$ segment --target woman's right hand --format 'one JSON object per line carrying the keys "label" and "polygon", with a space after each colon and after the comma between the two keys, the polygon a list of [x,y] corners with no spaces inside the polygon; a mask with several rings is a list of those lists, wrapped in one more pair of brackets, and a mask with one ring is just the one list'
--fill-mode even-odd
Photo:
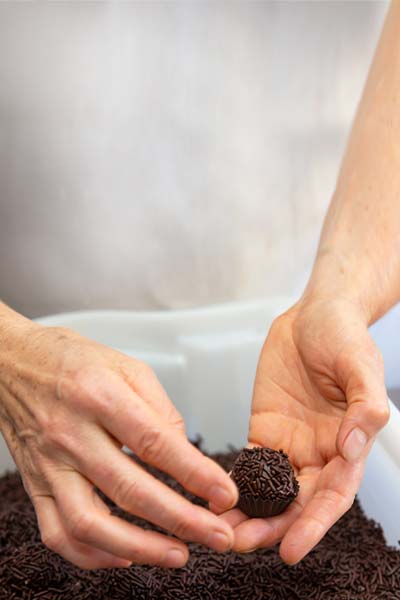
{"label": "woman's right hand", "polygon": [[[154,374],[146,364],[87,339],[68,329],[42,327],[8,311],[0,319],[0,427],[22,477],[25,488],[34,505],[43,542],[50,548],[81,568],[99,568],[129,565],[133,562],[155,564],[167,567],[182,567],[188,559],[188,549],[181,540],[195,541],[221,552],[229,550],[233,542],[233,532],[230,526],[206,509],[191,503],[149,474],[120,449],[125,445],[144,461],[170,474],[189,491],[227,511],[237,502],[237,490],[227,474],[213,461],[205,456],[187,440],[182,419]],[[108,507],[93,490],[95,485],[120,507],[159,526],[181,539],[140,528],[110,514]]]}

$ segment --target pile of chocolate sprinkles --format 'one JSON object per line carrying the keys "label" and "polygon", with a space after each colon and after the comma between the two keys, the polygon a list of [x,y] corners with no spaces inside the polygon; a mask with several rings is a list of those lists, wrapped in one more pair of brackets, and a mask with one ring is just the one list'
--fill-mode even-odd
{"label": "pile of chocolate sprinkles", "polygon": [[[80,570],[49,550],[41,543],[34,512],[17,473],[0,477],[0,600],[253,600],[400,600],[400,551],[387,546],[380,526],[365,517],[357,501],[346,515],[334,526],[311,554],[295,567],[288,567],[280,559],[276,548],[266,549],[243,555],[233,553],[219,554],[195,544],[190,544],[191,557],[185,568],[174,570],[132,565],[129,569],[116,569],[88,571]],[[198,504],[204,502],[186,493],[169,477],[153,469],[148,469],[157,477]],[[214,459],[229,471],[238,453],[231,451],[224,454],[213,455]],[[108,501],[113,513],[148,528],[157,529],[120,510]]]}
{"label": "pile of chocolate sprinkles", "polygon": [[293,468],[286,453],[265,447],[254,447],[252,448],[245,448],[241,451],[234,464],[231,475],[237,486],[239,491],[238,507],[246,514],[252,517],[267,517],[279,514],[295,499],[299,491],[299,485],[296,479]]}

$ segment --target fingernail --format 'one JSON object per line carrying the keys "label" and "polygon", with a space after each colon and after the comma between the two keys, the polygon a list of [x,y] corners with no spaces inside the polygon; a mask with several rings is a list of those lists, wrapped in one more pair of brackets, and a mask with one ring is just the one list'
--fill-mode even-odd
{"label": "fingernail", "polygon": [[360,428],[356,427],[350,433],[344,442],[343,453],[345,459],[350,462],[354,462],[360,458],[367,444],[368,440],[367,436]]}
{"label": "fingernail", "polygon": [[233,491],[220,485],[216,485],[211,488],[209,501],[214,504],[221,508],[228,509],[233,507],[236,503],[236,496]]}
{"label": "fingernail", "polygon": [[176,548],[171,548],[167,553],[163,565],[168,568],[178,568],[183,567],[186,563],[186,557],[184,553],[180,549]]}
{"label": "fingernail", "polygon": [[210,548],[218,552],[225,552],[231,549],[232,545],[232,542],[229,536],[225,532],[217,531],[211,533],[207,538],[206,543]]}

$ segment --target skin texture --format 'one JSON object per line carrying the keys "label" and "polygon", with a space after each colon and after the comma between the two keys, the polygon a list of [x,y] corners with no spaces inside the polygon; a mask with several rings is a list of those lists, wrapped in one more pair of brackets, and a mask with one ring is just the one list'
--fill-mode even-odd
{"label": "skin texture", "polygon": [[[187,548],[181,540],[195,540],[223,552],[232,546],[242,552],[281,541],[281,557],[290,564],[299,561],[350,506],[362,477],[365,458],[377,432],[389,419],[381,358],[368,333],[368,326],[391,307],[400,296],[400,2],[392,3],[361,102],[323,231],[316,261],[307,289],[297,304],[274,322],[261,353],[255,382],[248,442],[286,450],[295,466],[300,484],[300,495],[284,514],[267,520],[249,519],[233,507],[238,493],[227,475],[187,442],[181,418],[148,366],[63,329],[39,327],[0,303],[0,426],[37,512],[43,543],[82,568],[126,566],[132,561],[178,567],[187,561]],[[174,475],[186,488],[207,499],[214,513],[192,505],[146,474],[120,451],[125,444],[146,461]],[[161,526],[181,539],[146,532],[110,516],[105,506],[92,491],[95,484],[122,507]]]}
{"label": "skin texture", "polygon": [[400,299],[400,2],[393,2],[389,11],[351,134],[331,204],[324,225],[313,271],[307,287],[300,301],[273,324],[261,354],[255,382],[249,433],[249,443],[285,449],[297,470],[300,489],[299,497],[284,514],[267,520],[249,519],[236,509],[220,516],[235,528],[235,549],[243,552],[281,542],[280,554],[290,565],[302,559],[322,537],[329,528],[351,505],[361,481],[366,456],[378,431],[385,425],[389,416],[381,355],[368,334],[368,327]]}
{"label": "skin texture", "polygon": [[120,450],[125,444],[146,462],[171,474],[190,491],[225,508],[232,507],[238,498],[234,484],[223,470],[190,444],[185,435],[183,421],[154,374],[147,365],[86,339],[67,329],[43,327],[32,323],[3,306],[0,313],[1,342],[0,359],[0,419],[2,431],[36,511],[43,541],[49,547],[82,568],[128,566],[131,562],[157,564],[169,567],[181,567],[189,557],[186,545],[180,540],[144,530],[113,516],[92,489],[95,484],[121,507],[158,525],[182,539],[203,543],[217,551],[227,551],[233,543],[232,528],[208,510],[192,504],[148,474]]}

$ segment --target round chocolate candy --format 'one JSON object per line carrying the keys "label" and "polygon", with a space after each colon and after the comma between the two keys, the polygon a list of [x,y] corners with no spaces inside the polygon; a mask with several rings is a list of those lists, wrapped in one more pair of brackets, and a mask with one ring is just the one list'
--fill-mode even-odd
{"label": "round chocolate candy", "polygon": [[254,447],[252,448],[244,448],[239,455],[234,464],[231,475],[239,490],[239,498],[237,507],[250,517],[269,517],[281,514],[299,493],[299,485],[288,457],[282,450],[277,451],[270,448]]}

